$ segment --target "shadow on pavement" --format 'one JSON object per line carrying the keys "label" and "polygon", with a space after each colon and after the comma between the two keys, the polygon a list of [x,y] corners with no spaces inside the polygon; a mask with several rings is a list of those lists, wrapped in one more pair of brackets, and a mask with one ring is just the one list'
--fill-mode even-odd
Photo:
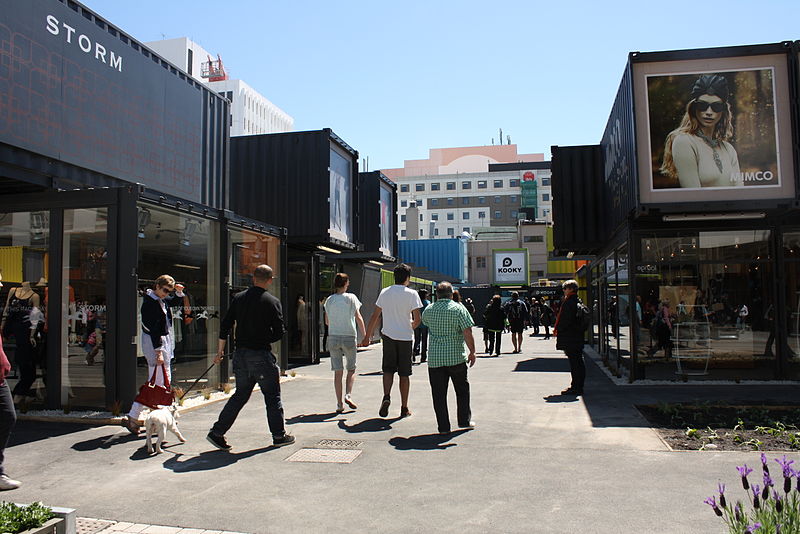
{"label": "shadow on pavement", "polygon": [[400,450],[440,450],[456,446],[456,443],[446,443],[450,440],[468,431],[468,429],[462,429],[443,435],[437,433],[412,436],[407,438],[401,437],[394,437],[389,440],[389,444]]}
{"label": "shadow on pavement", "polygon": [[100,449],[109,449],[111,446],[126,443],[140,439],[140,436],[134,436],[126,430],[123,432],[117,432],[113,434],[100,437],[76,443],[70,447],[74,450],[83,452],[92,451]]}
{"label": "shadow on pavement", "polygon": [[8,447],[12,447],[60,436],[85,431],[96,427],[83,424],[48,422],[45,423],[33,421],[18,421],[12,430]]}
{"label": "shadow on pavement", "polygon": [[335,412],[329,412],[331,413],[309,414],[303,414],[292,417],[286,420],[286,424],[307,423],[318,423],[327,421],[339,415]]}
{"label": "shadow on pavement", "polygon": [[527,360],[519,361],[514,368],[514,372],[569,372],[569,360],[564,356],[563,358],[535,358]]}
{"label": "shadow on pavement", "polygon": [[579,400],[578,396],[573,395],[557,394],[546,396],[542,398],[548,403],[561,403],[576,402]]}
{"label": "shadow on pavement", "polygon": [[364,373],[359,373],[358,376],[382,376],[384,372],[380,371],[374,371],[376,372]]}
{"label": "shadow on pavement", "polygon": [[[130,455],[129,459],[135,461],[145,460],[154,457],[159,456],[155,454],[148,454],[147,448],[146,441],[144,441],[141,447],[137,449]],[[178,442],[174,443],[162,442],[162,452],[172,452],[171,449],[174,447],[183,445],[185,443]],[[180,455],[181,453],[173,452],[173,454]],[[153,443],[155,446],[155,439]]]}
{"label": "shadow on pavement", "polygon": [[392,428],[392,424],[400,419],[400,417],[389,419],[377,418],[367,419],[353,425],[349,425],[341,419],[338,424],[339,428],[349,433],[353,433],[376,432],[388,430]]}
{"label": "shadow on pavement", "polygon": [[[170,458],[163,462],[164,467],[178,473],[212,470],[222,468],[233,464],[239,461],[278,448],[273,446],[269,446],[251,450],[234,453],[226,451],[216,450],[203,452],[196,456],[190,457],[185,460],[181,461],[182,453],[174,453],[174,457]],[[144,453],[147,454],[145,448]]]}

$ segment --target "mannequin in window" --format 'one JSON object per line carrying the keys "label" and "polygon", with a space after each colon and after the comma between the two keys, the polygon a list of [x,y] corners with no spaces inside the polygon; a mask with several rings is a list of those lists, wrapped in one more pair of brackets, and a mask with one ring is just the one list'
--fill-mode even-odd
{"label": "mannequin in window", "polygon": [[14,359],[21,377],[12,392],[15,403],[27,398],[36,396],[30,389],[36,378],[36,370],[34,358],[34,350],[36,343],[34,335],[39,324],[43,319],[40,304],[40,297],[32,288],[30,282],[22,282],[21,286],[10,290],[4,310],[0,329],[4,337],[14,336],[16,343]]}

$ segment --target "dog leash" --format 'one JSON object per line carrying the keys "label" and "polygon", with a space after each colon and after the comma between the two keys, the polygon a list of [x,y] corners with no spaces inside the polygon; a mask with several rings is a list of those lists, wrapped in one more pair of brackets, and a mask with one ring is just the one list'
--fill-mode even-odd
{"label": "dog leash", "polygon": [[[197,384],[200,380],[206,376],[209,372],[217,363],[212,363],[191,385],[177,400],[180,402]],[[234,353],[228,353],[223,355],[223,358],[231,356]]]}

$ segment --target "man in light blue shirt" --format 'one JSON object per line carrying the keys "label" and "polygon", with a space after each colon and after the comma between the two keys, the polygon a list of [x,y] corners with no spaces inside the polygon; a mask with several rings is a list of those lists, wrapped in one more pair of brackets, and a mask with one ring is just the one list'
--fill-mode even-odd
{"label": "man in light blue shirt", "polygon": [[352,410],[357,408],[351,397],[355,377],[357,348],[356,343],[358,332],[356,328],[357,324],[362,334],[366,331],[363,319],[360,313],[361,303],[356,295],[347,292],[349,285],[349,276],[344,273],[337,273],[334,282],[335,293],[326,299],[324,306],[326,319],[329,328],[328,341],[328,346],[331,362],[331,367],[334,372],[334,384],[337,403],[336,413],[344,412],[342,394],[342,379],[345,360],[347,369],[346,388],[344,401]]}

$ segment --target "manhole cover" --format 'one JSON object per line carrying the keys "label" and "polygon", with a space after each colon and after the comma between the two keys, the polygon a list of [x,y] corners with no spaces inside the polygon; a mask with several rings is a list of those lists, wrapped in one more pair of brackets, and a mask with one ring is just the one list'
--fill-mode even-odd
{"label": "manhole cover", "polygon": [[350,449],[351,448],[359,448],[363,445],[364,441],[351,440],[329,439],[324,439],[318,442],[317,447],[332,448]]}
{"label": "manhole cover", "polygon": [[357,449],[342,449],[320,448],[303,448],[291,455],[286,460],[292,462],[306,462],[329,463],[351,463],[364,451]]}
{"label": "manhole cover", "polygon": [[102,531],[116,523],[110,521],[106,521],[94,519],[77,517],[76,520],[76,534],[95,534]]}

